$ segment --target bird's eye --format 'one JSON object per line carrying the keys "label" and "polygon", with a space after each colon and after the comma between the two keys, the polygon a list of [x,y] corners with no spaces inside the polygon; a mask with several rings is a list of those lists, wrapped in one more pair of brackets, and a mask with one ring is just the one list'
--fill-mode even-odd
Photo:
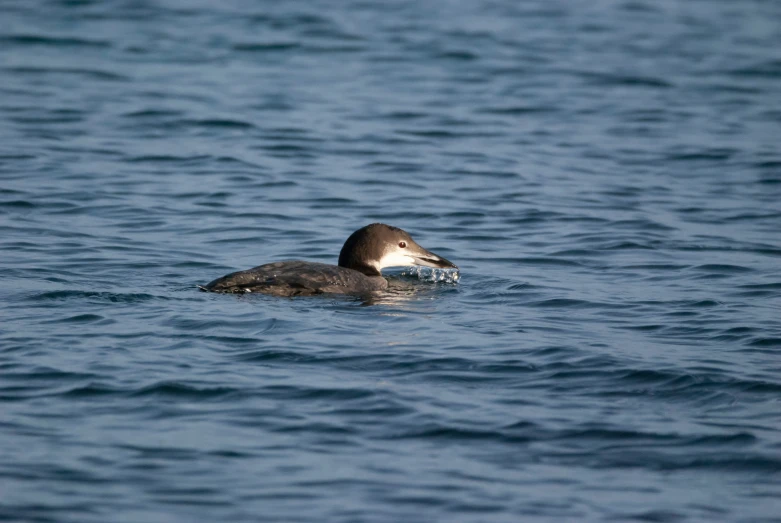
{"label": "bird's eye", "polygon": [[398,244],[400,248],[406,248],[407,245],[405,241],[400,241],[402,242],[398,242],[400,243]]}

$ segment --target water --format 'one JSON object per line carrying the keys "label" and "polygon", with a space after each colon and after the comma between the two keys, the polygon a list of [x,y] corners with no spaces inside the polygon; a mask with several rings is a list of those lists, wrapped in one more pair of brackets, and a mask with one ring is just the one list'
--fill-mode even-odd
{"label": "water", "polygon": [[[96,522],[275,521],[780,521],[781,485],[781,3],[764,1],[430,2],[269,2],[190,0],[30,1],[0,4],[0,519],[18,521]],[[292,257],[334,263],[345,237],[374,220],[406,228],[421,244],[461,266],[458,284],[403,269],[389,271],[393,291],[374,300],[334,297],[299,299],[205,294],[194,287],[234,270]]]}

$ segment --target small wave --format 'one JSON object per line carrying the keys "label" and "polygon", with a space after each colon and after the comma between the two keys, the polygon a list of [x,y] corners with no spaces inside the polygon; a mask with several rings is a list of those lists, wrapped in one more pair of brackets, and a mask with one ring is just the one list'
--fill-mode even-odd
{"label": "small wave", "polygon": [[744,289],[757,290],[781,290],[781,282],[770,282],[772,283],[750,284],[740,285],[739,287]]}
{"label": "small wave", "polygon": [[93,47],[104,48],[111,47],[111,42],[100,40],[94,40],[70,37],[56,37],[37,35],[13,35],[9,36],[0,37],[0,44],[19,45],[36,45],[60,47]]}
{"label": "small wave", "polygon": [[231,49],[242,52],[260,52],[264,53],[286,51],[297,49],[301,47],[301,44],[294,42],[266,42],[262,43],[248,43],[234,44]]}
{"label": "small wave", "polygon": [[537,308],[545,308],[568,309],[574,308],[581,309],[610,309],[625,308],[625,306],[617,303],[596,302],[585,300],[562,298],[554,298],[528,303],[527,306]]}
{"label": "small wave", "polygon": [[582,263],[570,260],[548,257],[534,257],[512,258],[503,258],[495,258],[496,261],[507,261],[518,264],[525,265],[557,266],[569,267],[582,266]]}
{"label": "small wave", "polygon": [[132,396],[142,397],[153,396],[161,396],[175,398],[185,398],[203,400],[214,399],[246,392],[242,389],[225,386],[198,386],[176,382],[162,382],[144,387],[131,393]]}
{"label": "small wave", "polygon": [[752,268],[737,265],[727,264],[704,264],[693,267],[692,270],[716,274],[731,274],[753,272]]}
{"label": "small wave", "polygon": [[721,149],[705,149],[695,152],[672,154],[667,156],[666,159],[670,161],[721,161],[728,160],[737,150],[723,148]]}
{"label": "small wave", "polygon": [[781,338],[777,337],[758,337],[751,340],[748,345],[752,347],[767,348],[781,348]]}
{"label": "small wave", "polygon": [[481,113],[497,115],[516,116],[531,114],[540,114],[549,113],[557,111],[556,106],[519,106],[487,107],[476,109],[476,112]]}
{"label": "small wave", "polygon": [[172,298],[165,296],[152,295],[143,293],[116,293],[92,291],[60,290],[58,291],[49,291],[37,294],[31,295],[30,299],[36,301],[62,300],[81,299],[94,299],[116,303],[136,303],[153,300],[167,300]]}
{"label": "small wave", "polygon": [[600,249],[607,250],[652,250],[656,248],[653,246],[632,241],[618,241],[616,242],[610,242],[600,247]]}
{"label": "small wave", "polygon": [[16,74],[43,75],[70,75],[79,76],[95,80],[125,82],[130,80],[130,78],[121,74],[103,70],[76,68],[48,67],[20,66],[15,67],[6,67],[5,70],[11,73]]}
{"label": "small wave", "polygon": [[98,323],[96,322],[113,323],[115,320],[106,319],[105,317],[95,314],[81,314],[58,319],[48,320],[43,323]]}
{"label": "small wave", "polygon": [[179,123],[184,126],[190,126],[218,128],[227,128],[248,129],[256,127],[250,122],[241,120],[225,118],[207,118],[205,119],[197,119],[181,120]]}
{"label": "small wave", "polygon": [[172,163],[179,162],[183,163],[200,162],[210,159],[210,157],[205,155],[182,156],[170,155],[142,155],[128,158],[125,160],[130,163],[150,163],[154,164],[163,163]]}
{"label": "small wave", "polygon": [[267,25],[277,30],[307,27],[332,27],[335,23],[327,17],[310,13],[299,13],[265,14],[254,14],[248,17],[248,23]]}
{"label": "small wave", "polygon": [[631,87],[671,88],[675,85],[669,81],[659,77],[641,76],[626,75],[606,73],[584,72],[580,72],[580,76],[597,85],[606,86]]}
{"label": "small wave", "polygon": [[775,59],[759,62],[758,62],[750,66],[733,69],[727,72],[732,75],[736,76],[754,78],[777,78],[781,77],[781,60]]}
{"label": "small wave", "polygon": [[454,442],[494,440],[505,443],[528,443],[537,439],[536,437],[510,431],[470,428],[430,424],[425,426],[413,428],[395,434],[391,433],[382,439],[396,440],[403,439],[417,439],[429,441],[441,440]]}
{"label": "small wave", "polygon": [[[316,363],[320,361],[319,357],[308,354],[289,350],[271,349],[263,349],[261,350],[253,350],[237,354],[232,357],[238,361],[263,363],[276,362]],[[257,341],[253,339],[255,344]]]}
{"label": "small wave", "polygon": [[76,387],[62,393],[56,395],[71,398],[90,398],[113,395],[124,394],[123,390],[99,383],[89,383],[89,384]]}
{"label": "small wave", "polygon": [[273,386],[264,387],[262,391],[263,396],[278,399],[318,400],[337,401],[346,401],[364,399],[372,397],[377,393],[373,390],[360,388],[340,388],[308,387],[284,385],[271,385]]}
{"label": "small wave", "polygon": [[691,267],[689,265],[666,263],[644,263],[642,264],[633,264],[624,266],[625,269],[630,269],[648,271],[680,271]]}
{"label": "small wave", "polygon": [[629,220],[620,220],[612,222],[612,226],[618,228],[635,231],[652,231],[669,232],[676,231],[675,227],[668,226],[658,222],[648,219],[631,219]]}
{"label": "small wave", "polygon": [[166,109],[145,109],[141,110],[137,110],[128,112],[120,115],[127,118],[149,118],[172,117],[177,117],[183,115],[182,111]]}
{"label": "small wave", "polygon": [[462,61],[474,61],[479,59],[480,55],[472,51],[466,50],[453,50],[449,51],[442,51],[435,54],[435,58],[439,58],[447,60]]}
{"label": "small wave", "polygon": [[12,201],[0,202],[0,208],[15,209],[33,209],[37,207],[35,203],[25,200],[14,200]]}

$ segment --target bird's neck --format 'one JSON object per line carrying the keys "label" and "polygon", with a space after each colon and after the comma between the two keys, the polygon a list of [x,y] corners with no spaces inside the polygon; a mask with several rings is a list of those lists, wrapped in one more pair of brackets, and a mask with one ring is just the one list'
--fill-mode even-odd
{"label": "bird's neck", "polygon": [[340,263],[340,267],[341,266],[360,272],[365,275],[370,277],[374,277],[381,276],[380,270],[374,265],[366,263],[360,262],[352,262],[348,264],[344,264]]}

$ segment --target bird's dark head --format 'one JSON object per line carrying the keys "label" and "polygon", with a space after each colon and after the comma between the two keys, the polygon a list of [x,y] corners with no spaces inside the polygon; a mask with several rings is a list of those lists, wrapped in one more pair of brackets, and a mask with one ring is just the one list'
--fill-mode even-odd
{"label": "bird's dark head", "polygon": [[458,268],[455,264],[425,249],[416,243],[407,232],[399,228],[380,223],[376,223],[364,227],[356,231],[347,239],[340,253],[339,260],[339,266],[353,269],[370,276],[379,276],[381,269],[388,267],[417,265],[438,268]]}

